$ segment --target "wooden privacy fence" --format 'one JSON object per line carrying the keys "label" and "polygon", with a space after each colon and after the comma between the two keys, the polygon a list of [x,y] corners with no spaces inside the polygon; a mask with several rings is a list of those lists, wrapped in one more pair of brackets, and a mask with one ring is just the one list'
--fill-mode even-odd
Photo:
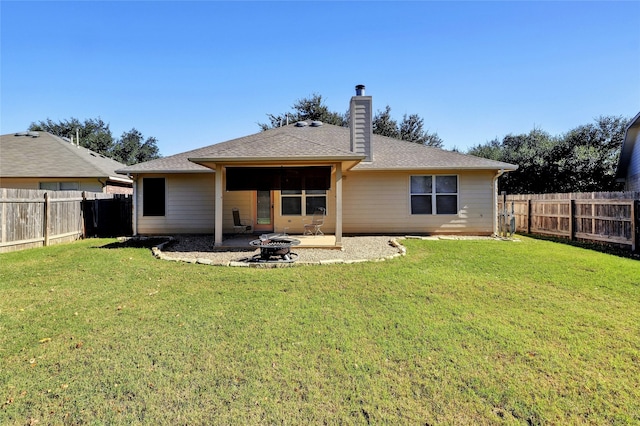
{"label": "wooden privacy fence", "polygon": [[638,248],[640,225],[640,192],[603,192],[597,193],[535,194],[504,195],[499,202],[499,212],[504,212],[505,199],[508,214],[513,211],[516,232],[520,232],[561,237],[565,238],[627,246],[634,251]]}
{"label": "wooden privacy fence", "polygon": [[[109,234],[114,235],[131,234],[131,197],[119,195],[74,191],[51,191],[2,188],[0,192],[0,253],[5,252],[66,242],[89,236]],[[113,210],[104,207],[115,200],[121,200],[116,210],[120,213],[114,218]],[[113,218],[118,225],[113,226]],[[103,217],[101,222],[100,211]]]}

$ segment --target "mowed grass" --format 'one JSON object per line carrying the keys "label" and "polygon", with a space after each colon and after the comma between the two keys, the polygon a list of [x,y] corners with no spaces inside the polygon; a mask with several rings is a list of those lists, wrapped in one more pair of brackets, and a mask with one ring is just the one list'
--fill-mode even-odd
{"label": "mowed grass", "polygon": [[404,241],[409,255],[388,262],[275,269],[228,268],[158,261],[144,248],[101,249],[115,240],[94,240],[0,255],[0,424],[504,424],[640,424],[640,262],[547,241],[521,238],[521,242],[485,241]]}

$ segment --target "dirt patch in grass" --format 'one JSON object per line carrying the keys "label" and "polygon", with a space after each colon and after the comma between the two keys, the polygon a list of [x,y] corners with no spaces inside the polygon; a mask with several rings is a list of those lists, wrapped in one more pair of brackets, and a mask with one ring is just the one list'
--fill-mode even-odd
{"label": "dirt patch in grass", "polygon": [[146,238],[131,238],[123,239],[113,243],[110,243],[100,247],[101,248],[109,249],[132,248],[150,248],[169,242],[171,245],[172,239],[169,237],[150,237]]}

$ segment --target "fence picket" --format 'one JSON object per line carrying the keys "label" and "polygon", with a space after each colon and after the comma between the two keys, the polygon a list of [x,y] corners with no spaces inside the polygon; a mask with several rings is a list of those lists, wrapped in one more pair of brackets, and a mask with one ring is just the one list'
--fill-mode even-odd
{"label": "fence picket", "polygon": [[[601,192],[597,193],[537,194],[522,194],[508,195],[505,202],[515,204],[516,231],[537,234],[556,236],[571,239],[576,239],[627,246],[634,251],[638,248],[638,237],[640,226],[640,213],[637,208],[640,203],[640,192]],[[499,211],[502,211],[504,203],[499,201]]]}
{"label": "fence picket", "polygon": [[93,211],[104,209],[100,223],[92,224],[90,235],[123,235],[131,233],[131,217],[109,214],[114,208],[111,203],[118,203],[118,207],[131,212],[132,198],[112,194],[92,193],[85,193],[78,191],[54,191],[32,190],[1,188],[0,193],[0,253],[76,240],[87,236],[85,221],[91,219],[85,217],[85,213],[92,210],[89,204],[93,204]]}

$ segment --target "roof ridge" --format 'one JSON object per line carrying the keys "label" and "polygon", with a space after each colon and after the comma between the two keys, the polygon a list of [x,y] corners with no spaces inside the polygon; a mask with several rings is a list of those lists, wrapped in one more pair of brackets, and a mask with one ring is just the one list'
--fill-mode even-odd
{"label": "roof ridge", "polygon": [[76,178],[93,177],[108,178],[115,177],[126,178],[116,171],[125,165],[113,159],[96,152],[85,147],[80,147],[51,132],[41,130],[27,138],[21,133],[13,133],[0,136],[4,156],[8,158],[8,163],[3,166],[2,173],[8,177],[55,177]]}

